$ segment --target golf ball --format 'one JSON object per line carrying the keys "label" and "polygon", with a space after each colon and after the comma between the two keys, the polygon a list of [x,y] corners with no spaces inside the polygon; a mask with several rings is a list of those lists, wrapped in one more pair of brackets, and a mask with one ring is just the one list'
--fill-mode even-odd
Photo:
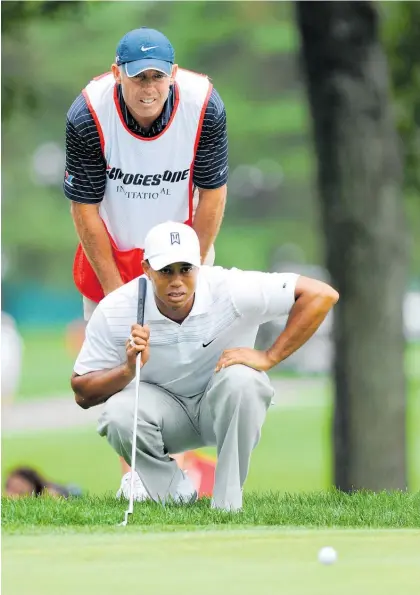
{"label": "golf ball", "polygon": [[318,558],[319,562],[323,564],[328,565],[335,563],[337,559],[337,553],[334,548],[327,546],[329,547],[324,547],[320,550],[318,554]]}

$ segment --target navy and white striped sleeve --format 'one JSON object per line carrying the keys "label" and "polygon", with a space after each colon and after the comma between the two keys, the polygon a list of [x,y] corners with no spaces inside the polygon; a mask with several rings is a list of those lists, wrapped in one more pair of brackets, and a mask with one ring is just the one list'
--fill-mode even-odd
{"label": "navy and white striped sleeve", "polygon": [[194,186],[204,189],[215,189],[220,187],[227,183],[228,175],[228,145],[226,123],[226,111],[222,100],[217,91],[213,88],[204,117],[202,129],[194,164],[193,177]]}
{"label": "navy and white striped sleeve", "polygon": [[102,201],[104,195],[106,183],[106,164],[102,152],[99,134],[96,125],[87,105],[84,95],[80,94],[69,109],[66,124],[66,169],[63,186],[65,196],[72,201],[80,203],[98,203]]}

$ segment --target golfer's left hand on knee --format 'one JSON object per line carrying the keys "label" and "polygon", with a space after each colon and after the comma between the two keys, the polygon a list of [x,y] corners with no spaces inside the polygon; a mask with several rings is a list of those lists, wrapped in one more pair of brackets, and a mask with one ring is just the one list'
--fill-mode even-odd
{"label": "golfer's left hand on knee", "polygon": [[223,352],[215,368],[215,372],[219,372],[221,369],[226,368],[232,365],[239,364],[245,365],[258,371],[267,371],[276,363],[271,360],[266,352],[250,348],[235,348],[226,350]]}

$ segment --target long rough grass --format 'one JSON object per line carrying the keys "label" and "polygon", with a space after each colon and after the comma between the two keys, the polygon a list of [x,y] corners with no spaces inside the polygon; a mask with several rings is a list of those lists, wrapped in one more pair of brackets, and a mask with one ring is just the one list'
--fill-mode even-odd
{"label": "long rough grass", "polygon": [[[153,502],[135,503],[134,514],[130,516],[129,524],[155,530],[167,530],[224,526],[234,527],[255,526],[310,527],[324,528],[331,527],[356,528],[420,528],[420,492],[414,493],[394,491],[377,493],[364,491],[348,494],[332,490],[325,492],[303,494],[253,493],[245,495],[243,511],[236,513],[224,512],[211,509],[209,499],[202,499],[191,505],[161,505]],[[127,502],[116,500],[114,495],[88,496],[66,500],[47,497],[12,499],[2,498],[2,518],[3,532],[19,532],[38,527],[96,527],[115,526],[123,520]]]}

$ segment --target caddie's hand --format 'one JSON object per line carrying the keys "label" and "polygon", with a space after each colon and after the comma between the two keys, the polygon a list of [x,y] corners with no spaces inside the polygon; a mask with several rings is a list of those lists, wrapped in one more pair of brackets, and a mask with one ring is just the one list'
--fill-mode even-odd
{"label": "caddie's hand", "polygon": [[265,351],[261,351],[249,348],[235,348],[226,350],[223,352],[216,366],[215,371],[216,372],[235,364],[240,364],[245,365],[258,371],[266,371],[273,367],[274,363]]}
{"label": "caddie's hand", "polygon": [[126,344],[127,364],[132,373],[135,374],[136,360],[137,355],[141,352],[141,367],[143,367],[147,362],[149,358],[149,350],[150,330],[147,325],[143,326],[134,323],[131,328],[131,333],[129,338],[127,339]]}

